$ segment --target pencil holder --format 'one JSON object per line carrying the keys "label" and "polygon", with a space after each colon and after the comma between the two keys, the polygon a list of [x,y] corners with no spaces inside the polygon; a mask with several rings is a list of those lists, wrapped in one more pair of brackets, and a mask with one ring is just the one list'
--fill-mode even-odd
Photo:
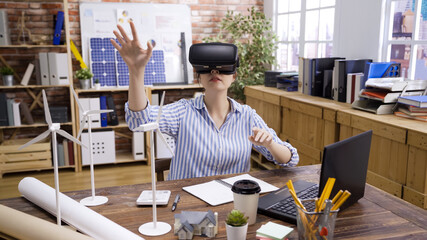
{"label": "pencil holder", "polygon": [[301,200],[301,202],[306,209],[305,210],[296,205],[297,211],[297,223],[298,235],[300,240],[305,239],[316,239],[329,240],[333,239],[334,233],[335,223],[338,211],[339,210],[332,211],[316,212],[314,211],[315,201],[313,198],[308,200]]}

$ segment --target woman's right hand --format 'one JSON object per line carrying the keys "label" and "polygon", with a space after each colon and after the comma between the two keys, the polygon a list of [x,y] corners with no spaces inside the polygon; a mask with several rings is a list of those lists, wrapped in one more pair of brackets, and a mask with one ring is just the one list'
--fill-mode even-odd
{"label": "woman's right hand", "polygon": [[131,29],[133,38],[132,40],[128,37],[125,31],[122,26],[118,25],[117,26],[120,32],[114,31],[113,32],[119,41],[120,45],[113,39],[110,40],[114,47],[117,49],[125,63],[127,64],[130,73],[138,75],[142,74],[152,54],[153,47],[149,41],[147,43],[147,49],[143,49],[138,39],[138,36],[133,22],[130,22]]}

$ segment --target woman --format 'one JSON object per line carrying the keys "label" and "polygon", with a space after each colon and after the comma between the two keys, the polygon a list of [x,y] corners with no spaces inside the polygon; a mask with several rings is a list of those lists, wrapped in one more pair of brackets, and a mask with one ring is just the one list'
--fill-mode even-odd
{"label": "woman", "polygon": [[[246,105],[242,105],[227,96],[227,90],[234,80],[237,74],[221,74],[216,68],[207,73],[200,74],[200,82],[205,89],[204,95],[188,100],[183,99],[174,103],[165,105],[162,110],[162,115],[159,123],[161,132],[165,133],[175,138],[176,142],[175,156],[172,160],[168,180],[246,172],[250,170],[250,158],[252,146],[270,160],[282,166],[294,166],[298,163],[299,159],[296,149],[289,144],[280,140],[272,129],[268,127],[259,115],[253,109]],[[129,128],[133,129],[141,124],[156,121],[158,107],[150,105],[145,94],[144,83],[144,75],[145,67],[151,56],[153,47],[150,42],[147,42],[147,49],[143,49],[139,41],[134,24],[130,22],[133,39],[129,38],[122,27],[118,25],[119,32],[113,31],[120,45],[113,40],[110,41],[119,52],[129,69],[129,87],[128,102],[125,106],[126,118]]]}

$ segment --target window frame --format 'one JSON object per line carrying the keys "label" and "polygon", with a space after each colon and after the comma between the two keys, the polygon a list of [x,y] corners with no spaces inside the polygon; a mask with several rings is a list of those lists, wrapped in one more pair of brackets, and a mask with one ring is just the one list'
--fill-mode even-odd
{"label": "window frame", "polygon": [[393,23],[394,17],[391,12],[391,7],[392,3],[401,0],[386,0],[384,10],[383,16],[384,28],[382,32],[382,44],[380,53],[379,53],[381,61],[387,62],[390,61],[391,49],[391,45],[397,44],[408,45],[411,47],[409,60],[408,75],[404,77],[411,79],[415,79],[415,72],[417,53],[417,49],[419,45],[427,45],[427,40],[420,40],[419,37],[420,24],[421,12],[421,5],[423,0],[415,0],[414,9],[414,23],[412,31],[412,36],[410,40],[396,40],[390,39],[392,34]]}
{"label": "window frame", "polygon": [[[275,43],[280,44],[287,44],[287,67],[282,67],[279,65],[275,66],[275,69],[290,70],[292,61],[292,54],[289,54],[292,44],[298,44],[298,58],[302,57],[306,58],[306,50],[305,45],[308,43],[315,43],[317,46],[316,54],[316,58],[322,57],[319,50],[319,44],[331,44],[333,49],[334,44],[335,34],[336,29],[335,28],[337,5],[339,0],[335,0],[334,5],[330,6],[322,7],[319,3],[319,7],[307,9],[306,0],[301,0],[301,7],[299,11],[289,11],[285,13],[278,13],[278,2],[281,0],[274,0],[273,3],[272,15],[273,23],[273,30],[278,36],[278,19],[280,15],[288,15],[298,13],[300,13],[300,33],[298,41],[285,41],[279,40]],[[320,19],[320,11],[324,9],[334,9],[334,21],[333,25],[334,31],[330,40],[319,40],[320,29],[318,26],[317,33],[317,40],[307,40],[305,35],[306,31],[306,11],[319,11],[319,21]],[[276,59],[279,63],[278,54],[277,55],[278,49],[275,53]],[[287,28],[289,31],[289,20],[288,22]],[[330,54],[333,56],[333,53]],[[289,40],[289,33],[288,38]]]}

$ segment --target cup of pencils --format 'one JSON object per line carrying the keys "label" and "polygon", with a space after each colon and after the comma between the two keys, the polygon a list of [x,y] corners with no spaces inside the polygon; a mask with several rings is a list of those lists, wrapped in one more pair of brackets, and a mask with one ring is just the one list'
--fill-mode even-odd
{"label": "cup of pencils", "polygon": [[333,239],[333,237],[335,226],[335,222],[338,210],[331,211],[331,209],[326,209],[321,212],[312,211],[306,210],[315,205],[315,199],[309,199],[307,200],[300,200],[304,207],[304,209],[297,205],[297,227],[298,231],[299,239],[309,239],[313,240],[318,239]]}
{"label": "cup of pencils", "polygon": [[335,182],[335,178],[329,178],[320,197],[315,199],[300,200],[297,196],[291,180],[287,181],[287,186],[295,202],[297,210],[297,224],[299,239],[304,239],[313,240],[318,239],[329,240],[333,239],[336,219],[339,208],[348,198],[351,194],[347,190],[343,191],[341,190],[330,200],[329,198]]}

